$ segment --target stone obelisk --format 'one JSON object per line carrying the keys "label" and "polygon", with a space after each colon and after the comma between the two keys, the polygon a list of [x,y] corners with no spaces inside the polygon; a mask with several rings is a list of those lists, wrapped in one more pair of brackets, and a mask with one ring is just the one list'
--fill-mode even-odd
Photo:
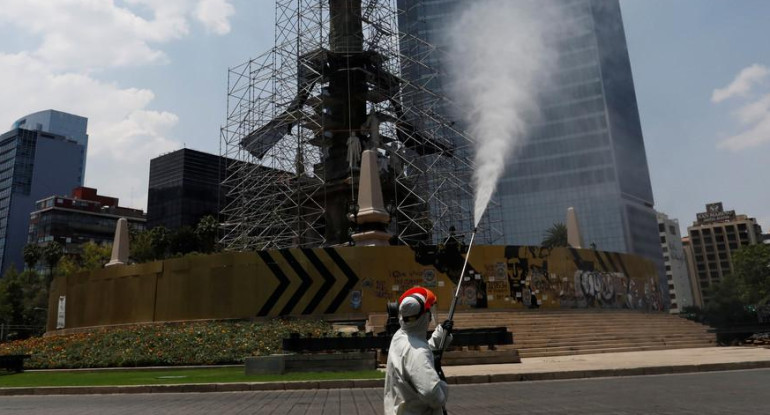
{"label": "stone obelisk", "polygon": [[583,242],[577,218],[575,210],[573,207],[569,207],[567,211],[567,227],[568,245],[574,248],[582,248]]}
{"label": "stone obelisk", "polygon": [[387,226],[390,221],[390,215],[384,206],[379,174],[377,161],[378,153],[372,150],[365,150],[361,156],[361,163],[358,194],[358,200],[359,210],[356,216],[350,215],[350,219],[358,224],[358,230],[352,237],[357,246],[388,246],[391,235],[387,230]]}
{"label": "stone obelisk", "polygon": [[125,217],[118,219],[112,249],[111,261],[105,265],[107,267],[117,265],[123,265],[128,263],[129,251],[129,242],[128,223]]}

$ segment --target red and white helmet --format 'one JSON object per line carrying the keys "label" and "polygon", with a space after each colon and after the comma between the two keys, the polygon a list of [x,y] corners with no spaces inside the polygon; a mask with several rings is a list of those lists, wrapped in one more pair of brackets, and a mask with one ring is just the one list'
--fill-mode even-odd
{"label": "red and white helmet", "polygon": [[399,300],[399,313],[404,321],[412,321],[417,319],[430,310],[432,306],[436,303],[437,298],[433,292],[423,287],[414,287],[403,293]]}

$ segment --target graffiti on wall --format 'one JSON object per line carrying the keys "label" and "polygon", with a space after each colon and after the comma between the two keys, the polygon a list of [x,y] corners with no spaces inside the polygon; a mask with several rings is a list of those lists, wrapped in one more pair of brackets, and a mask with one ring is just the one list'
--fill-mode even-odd
{"label": "graffiti on wall", "polygon": [[[623,257],[619,254],[567,248],[558,248],[558,255],[548,248],[525,246],[505,246],[504,257],[497,261],[478,264],[481,268],[475,268],[471,262],[464,277],[459,304],[473,308],[503,307],[524,308],[616,308],[662,310],[662,299],[653,276],[630,278]],[[461,243],[452,242],[445,245],[417,248],[414,257],[421,264],[433,267],[456,284],[460,277],[466,247]],[[419,273],[415,273],[408,280],[395,278],[401,288],[405,284],[421,285]]]}
{"label": "graffiti on wall", "polygon": [[[556,259],[549,249],[538,247],[506,247],[507,275],[509,294],[508,302],[529,308],[537,308],[543,306],[566,308],[614,308],[662,310],[662,299],[653,275],[643,279],[631,279],[625,269],[622,258],[617,254],[569,249],[575,270],[570,276],[565,270],[563,265],[560,273],[548,267]],[[582,258],[588,252],[592,253],[594,258]]]}

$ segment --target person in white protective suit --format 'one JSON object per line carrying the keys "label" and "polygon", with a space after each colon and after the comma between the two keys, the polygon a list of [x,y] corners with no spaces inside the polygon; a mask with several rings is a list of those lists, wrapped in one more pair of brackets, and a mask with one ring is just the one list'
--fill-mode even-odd
{"label": "person in white protective suit", "polygon": [[430,339],[426,341],[428,328],[431,321],[435,322],[435,315],[431,309],[436,304],[436,297],[428,288],[416,287],[404,292],[399,301],[399,318],[400,328],[394,335],[389,347],[384,392],[384,415],[440,415],[448,397],[448,386],[446,380],[439,377],[440,367],[436,367],[433,351],[437,350],[443,331],[448,332],[447,346],[451,340],[452,322],[448,320],[437,326]]}

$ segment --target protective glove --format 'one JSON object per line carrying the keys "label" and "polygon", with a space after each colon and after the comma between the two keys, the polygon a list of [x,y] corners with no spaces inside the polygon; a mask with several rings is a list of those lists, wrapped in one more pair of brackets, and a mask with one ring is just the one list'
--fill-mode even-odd
{"label": "protective glove", "polygon": [[442,328],[446,331],[447,335],[451,334],[453,327],[453,321],[451,320],[446,320],[442,323],[441,324]]}

